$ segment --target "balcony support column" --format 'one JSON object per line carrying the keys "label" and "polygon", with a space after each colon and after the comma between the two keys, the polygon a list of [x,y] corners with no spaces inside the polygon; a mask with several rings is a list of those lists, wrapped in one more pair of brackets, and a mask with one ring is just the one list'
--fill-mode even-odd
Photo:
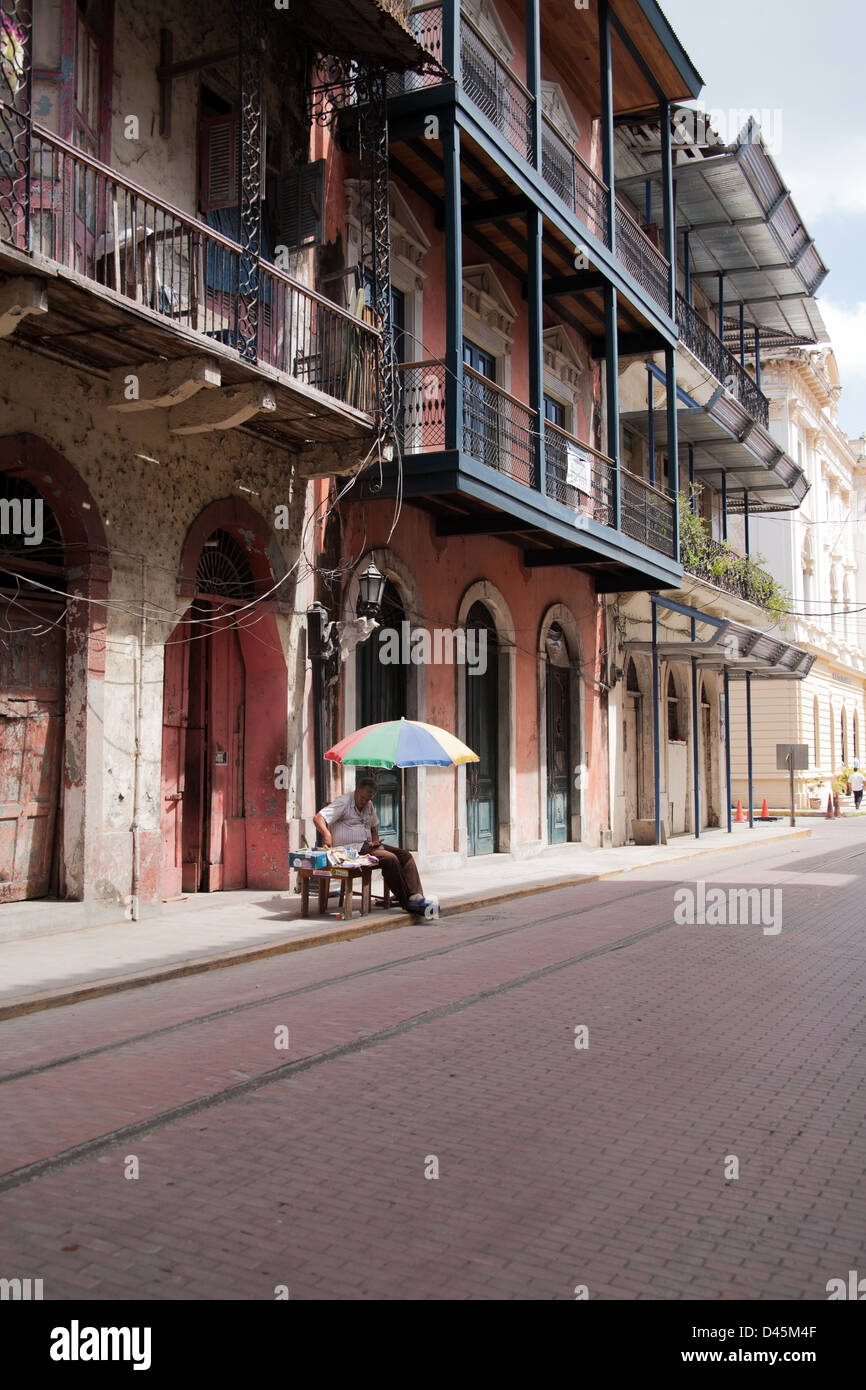
{"label": "balcony support column", "polygon": [[740,347],[740,365],[745,371],[745,331],[744,302],[741,301],[739,307],[739,325]]}
{"label": "balcony support column", "polygon": [[[701,808],[699,722],[698,675],[696,658],[692,655],[691,661],[693,770],[694,810],[694,832],[696,839],[701,837]],[[696,622],[692,618],[691,623],[692,642],[696,641]]]}
{"label": "balcony support column", "polygon": [[690,306],[691,304],[691,277],[690,254],[690,234],[688,229],[684,229],[684,296]]}
{"label": "balcony support column", "polygon": [[238,350],[245,360],[255,362],[258,352],[259,293],[259,265],[261,222],[261,147],[262,119],[261,12],[258,0],[237,0],[239,62],[238,67],[239,111],[239,238],[241,249],[239,265],[237,317]]}
{"label": "balcony support column", "polygon": [[460,0],[442,0],[442,60],[444,68],[453,75],[458,82],[460,81]]}
{"label": "balcony support column", "polygon": [[676,322],[676,256],[677,244],[673,176],[673,161],[670,110],[668,101],[661,101],[659,108],[662,166],[663,224],[664,232],[665,254],[670,266],[670,297],[669,312],[672,319]]}
{"label": "balcony support column", "polygon": [[728,669],[726,664],[724,671],[725,730],[725,754],[727,809],[727,833],[733,833],[732,826],[732,797],[731,774],[731,731],[730,708],[730,686]]}
{"label": "balcony support column", "polygon": [[660,755],[659,702],[658,620],[656,602],[651,602],[652,630],[652,669],[653,691],[653,754],[655,833],[655,844],[661,844],[661,778]]}
{"label": "balcony support column", "polygon": [[751,672],[747,671],[745,675],[746,699],[747,747],[748,777],[749,827],[754,828],[753,783],[753,756],[752,723],[751,678]]}
{"label": "balcony support column", "polygon": [[754,331],[755,359],[755,378],[757,387],[760,392],[761,389],[761,369],[760,346],[760,330],[756,324]]}
{"label": "balcony support column", "polygon": [[598,0],[598,17],[601,95],[602,176],[609,190],[608,217],[608,242],[611,252],[616,253],[616,215],[614,117],[611,22],[608,0]]}
{"label": "balcony support column", "polygon": [[691,511],[693,515],[697,515],[697,498],[695,490],[694,448],[690,443],[688,447],[689,459],[690,504]]}
{"label": "balcony support column", "polygon": [[654,377],[652,364],[648,362],[647,369],[648,385],[647,389],[648,407],[648,449],[649,481],[651,485],[655,486],[655,432],[654,409]]}
{"label": "balcony support column", "polygon": [[665,347],[667,440],[669,492],[674,505],[674,559],[678,564],[680,560],[679,509],[679,470],[678,437],[676,370],[676,348],[669,345]]}
{"label": "balcony support column", "polygon": [[725,472],[722,472],[721,484],[722,504],[722,536],[723,540],[727,541],[728,529],[727,489],[727,476]]}
{"label": "balcony support column", "polygon": [[542,298],[542,242],[543,232],[542,215],[539,209],[532,207],[527,210],[526,216],[528,251],[529,364],[529,406],[535,417],[537,434],[535,448],[537,487],[542,496],[547,496],[544,411],[543,309]]}
{"label": "balcony support column", "polygon": [[463,399],[463,308],[462,285],[462,225],[460,163],[460,132],[452,113],[442,119],[442,145],[443,149],[446,256],[446,299],[445,408],[445,449],[458,449],[462,443]]}
{"label": "balcony support column", "polygon": [[526,0],[526,85],[533,99],[531,118],[532,122],[530,140],[529,161],[535,169],[541,170],[542,115],[540,98],[541,85],[540,0]]}
{"label": "balcony support column", "polygon": [[718,310],[719,318],[719,331],[718,336],[724,344],[724,322],[725,300],[725,278],[723,273],[718,276],[718,290],[719,306]]}
{"label": "balcony support column", "polygon": [[614,529],[621,530],[621,459],[620,442],[618,352],[617,290],[608,283],[604,289],[605,345],[605,374],[607,418],[607,454],[614,462]]}
{"label": "balcony support column", "polygon": [[744,526],[745,554],[747,559],[750,558],[750,524],[749,501],[749,495],[748,490],[744,490]]}

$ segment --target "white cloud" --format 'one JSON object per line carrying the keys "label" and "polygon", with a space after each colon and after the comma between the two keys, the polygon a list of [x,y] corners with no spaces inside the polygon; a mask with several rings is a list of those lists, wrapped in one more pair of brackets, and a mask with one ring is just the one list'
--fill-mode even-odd
{"label": "white cloud", "polygon": [[840,423],[849,434],[859,436],[866,427],[866,301],[848,305],[821,297],[819,304],[837,360],[843,391],[840,413]]}

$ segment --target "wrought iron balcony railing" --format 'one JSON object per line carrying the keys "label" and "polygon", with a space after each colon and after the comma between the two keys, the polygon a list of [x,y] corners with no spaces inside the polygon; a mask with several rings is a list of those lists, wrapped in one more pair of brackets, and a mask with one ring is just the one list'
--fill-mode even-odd
{"label": "wrought iron balcony railing", "polygon": [[[488,118],[505,140],[526,161],[534,166],[533,132],[537,105],[531,93],[497,54],[471,20],[464,13],[460,26],[460,82],[464,95]],[[539,108],[541,123],[541,176],[570,212],[600,242],[610,248],[609,210],[611,193],[603,180],[593,171],[570,142]],[[616,199],[616,254],[622,265],[666,313],[670,307],[670,269],[666,258],[641,229],[623,202]],[[441,63],[443,57],[441,4],[418,5],[407,17],[417,41]],[[418,75],[406,74],[389,80],[389,96],[440,82],[435,74]]]}
{"label": "wrought iron balcony railing", "polygon": [[621,474],[621,529],[626,535],[671,558],[675,558],[677,551],[676,528],[676,505],[674,499],[635,475],[623,470]]}
{"label": "wrought iron balcony railing", "polygon": [[615,526],[615,464],[611,460],[550,421],[545,421],[545,438],[546,491],[549,497],[611,528]]}
{"label": "wrought iron balcony railing", "polygon": [[[538,490],[537,416],[529,407],[469,367],[465,367],[461,448],[466,454],[527,487]],[[616,468],[613,461],[552,422],[544,422],[547,497],[611,529],[615,527]],[[446,369],[442,362],[433,360],[402,365],[398,415],[401,450],[407,457],[446,448]],[[671,558],[675,556],[675,500],[625,471],[621,475],[622,530],[627,536]]]}
{"label": "wrought iron balcony railing", "polygon": [[768,607],[777,592],[777,587],[771,576],[760,569],[758,565],[737,554],[727,543],[714,540],[707,535],[701,539],[699,552],[692,551],[686,537],[682,547],[682,564],[687,573],[736,597],[762,608]]}
{"label": "wrought iron balcony railing", "polygon": [[702,318],[696,309],[681,294],[677,293],[677,324],[682,342],[713,375],[719,383],[725,385],[754,419],[769,429],[769,402],[735,356],[730,351]]}
{"label": "wrought iron balcony railing", "polygon": [[12,202],[0,163],[0,240],[63,266],[112,299],[130,302],[165,321],[240,351],[304,385],[372,417],[377,405],[376,370],[380,334],[375,327],[350,314],[259,257],[244,266],[242,247],[221,233],[153,196],[99,161],[41,128],[32,128],[28,200]]}

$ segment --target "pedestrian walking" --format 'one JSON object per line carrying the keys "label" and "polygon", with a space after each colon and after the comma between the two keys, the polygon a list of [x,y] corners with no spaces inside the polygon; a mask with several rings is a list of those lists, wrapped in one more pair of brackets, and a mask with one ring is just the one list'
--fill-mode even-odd
{"label": "pedestrian walking", "polygon": [[859,810],[863,796],[864,788],[866,785],[866,779],[857,766],[851,773],[848,780],[850,788],[854,798],[855,810]]}

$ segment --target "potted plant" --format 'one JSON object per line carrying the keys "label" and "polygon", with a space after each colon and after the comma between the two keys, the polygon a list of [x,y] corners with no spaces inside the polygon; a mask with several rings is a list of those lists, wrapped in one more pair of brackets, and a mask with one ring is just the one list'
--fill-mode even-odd
{"label": "potted plant", "polygon": [[816,811],[820,810],[822,806],[821,790],[824,779],[818,778],[812,778],[807,783],[807,788],[808,804],[810,809]]}
{"label": "potted plant", "polygon": [[849,795],[849,778],[851,769],[843,766],[832,779],[832,787],[834,814],[836,816],[840,815],[839,806],[839,802],[841,797]]}

